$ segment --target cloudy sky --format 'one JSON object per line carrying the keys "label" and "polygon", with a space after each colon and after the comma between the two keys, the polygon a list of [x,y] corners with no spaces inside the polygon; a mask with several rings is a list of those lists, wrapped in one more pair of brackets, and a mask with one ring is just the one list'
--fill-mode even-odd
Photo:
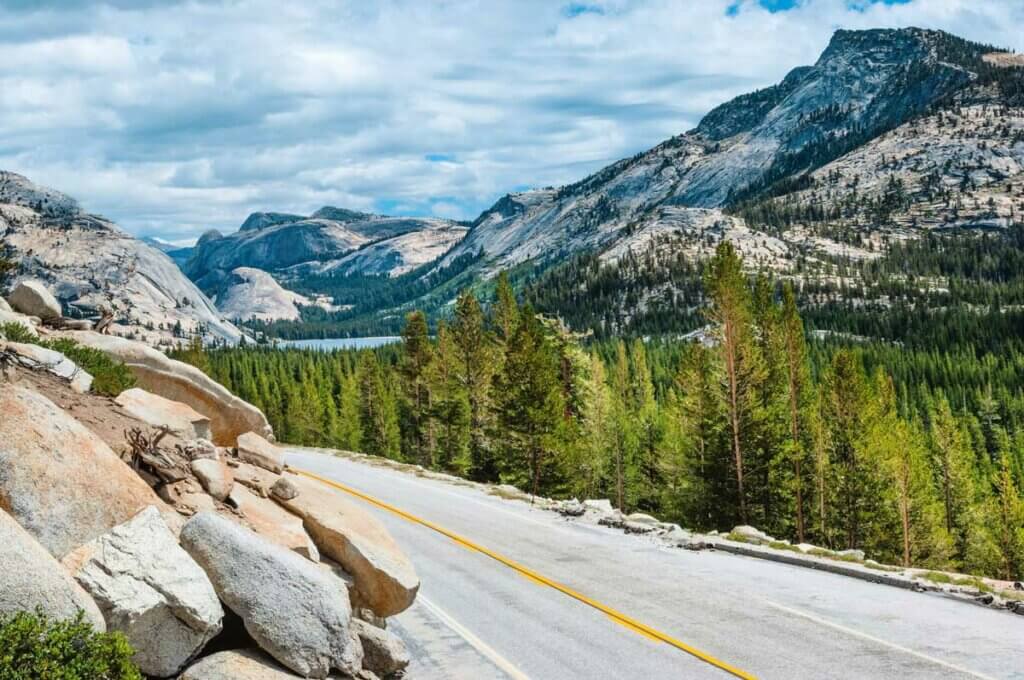
{"label": "cloudy sky", "polygon": [[792,67],[813,62],[837,27],[858,28],[914,25],[946,29],[966,37],[1024,51],[1024,3],[1020,0],[914,0],[906,2],[855,0],[611,0],[574,3],[538,0],[302,0],[82,1],[0,0],[0,166],[76,196],[89,210],[111,216],[132,233],[185,241],[212,227],[231,231],[254,209],[307,213],[324,204],[395,214],[426,214],[471,219],[507,191],[568,182],[692,127],[707,110],[734,95],[776,82]]}

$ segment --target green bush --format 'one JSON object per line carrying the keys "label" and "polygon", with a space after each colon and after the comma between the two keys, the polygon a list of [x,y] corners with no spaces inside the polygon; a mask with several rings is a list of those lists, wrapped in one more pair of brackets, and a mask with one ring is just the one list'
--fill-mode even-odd
{"label": "green bush", "polygon": [[142,675],[131,660],[133,651],[122,633],[98,633],[84,619],[82,614],[72,621],[50,621],[40,610],[34,613],[22,612],[0,617],[0,680],[142,680]]}
{"label": "green bush", "polygon": [[101,351],[79,345],[71,339],[62,338],[40,343],[41,345],[60,352],[84,370],[93,376],[92,390],[97,393],[108,396],[115,396],[135,385],[136,381],[134,376],[128,368],[122,363],[112,359]]}
{"label": "green bush", "polygon": [[23,343],[35,343],[39,340],[28,331],[22,324],[14,322],[0,323],[0,337],[10,342]]}

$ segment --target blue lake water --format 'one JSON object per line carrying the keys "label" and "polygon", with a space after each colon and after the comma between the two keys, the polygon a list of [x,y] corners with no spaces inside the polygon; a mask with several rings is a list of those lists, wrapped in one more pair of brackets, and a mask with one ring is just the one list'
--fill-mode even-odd
{"label": "blue lake water", "polygon": [[371,348],[403,341],[400,336],[381,336],[379,337],[345,338],[312,339],[298,340],[283,340],[279,341],[280,346],[307,349],[333,350],[344,349],[356,349]]}

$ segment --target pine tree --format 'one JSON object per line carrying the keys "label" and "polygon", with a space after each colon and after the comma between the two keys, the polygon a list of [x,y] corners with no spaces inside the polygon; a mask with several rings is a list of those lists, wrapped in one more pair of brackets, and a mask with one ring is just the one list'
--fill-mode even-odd
{"label": "pine tree", "polygon": [[795,293],[791,284],[787,283],[783,288],[783,300],[780,326],[784,355],[785,389],[789,420],[788,458],[792,461],[795,502],[797,541],[803,543],[805,539],[805,527],[804,490],[805,477],[804,468],[806,453],[802,423],[806,407],[807,385],[809,381],[804,328],[797,307]]}
{"label": "pine tree", "polygon": [[764,369],[761,355],[754,341],[750,294],[742,268],[742,261],[730,242],[724,241],[718,245],[715,255],[708,264],[705,285],[709,300],[707,315],[717,334],[719,361],[723,373],[722,394],[731,435],[731,447],[737,490],[738,514],[740,521],[745,524],[748,517],[744,473],[744,445],[751,429],[759,417],[757,387],[763,379]]}
{"label": "pine tree", "polygon": [[968,510],[974,501],[976,484],[973,463],[974,454],[969,447],[968,437],[954,417],[949,401],[941,394],[930,415],[930,439],[932,458],[944,511],[945,528],[955,540],[958,554],[963,557],[966,553]]}
{"label": "pine tree", "polygon": [[629,364],[625,343],[620,339],[616,345],[616,359],[612,371],[612,417],[614,437],[613,450],[613,472],[616,507],[621,511],[626,511],[627,484],[632,467],[637,443],[636,425],[630,407],[632,401]]}
{"label": "pine tree", "polygon": [[461,293],[456,301],[455,316],[451,329],[457,354],[455,374],[465,392],[469,406],[469,452],[471,477],[479,481],[494,481],[497,477],[497,470],[486,436],[489,392],[495,354],[492,348],[492,342],[484,326],[483,314],[478,299],[467,289]]}
{"label": "pine tree", "polygon": [[492,323],[497,332],[499,341],[503,343],[508,343],[516,329],[519,318],[519,309],[515,294],[509,281],[507,271],[503,271],[498,274],[495,289],[495,301],[492,313]]}
{"label": "pine tree", "polygon": [[420,310],[408,313],[402,334],[404,350],[399,368],[403,389],[404,439],[406,456],[417,463],[429,468],[433,467],[434,443],[432,412],[431,375],[433,367],[434,353],[429,337],[426,317]]}
{"label": "pine tree", "polygon": [[374,351],[364,351],[360,358],[359,370],[360,394],[360,418],[362,434],[362,450],[366,453],[395,459],[399,458],[400,446],[396,410],[379,362]]}
{"label": "pine tree", "polygon": [[508,482],[528,485],[534,497],[553,481],[549,477],[558,463],[555,457],[562,421],[563,401],[559,378],[559,364],[556,352],[546,337],[543,326],[528,307],[523,310],[518,326],[507,348],[504,364],[494,383],[493,400],[497,414],[497,422],[502,432],[501,453],[502,480]]}
{"label": "pine tree", "polygon": [[438,322],[437,334],[436,359],[433,365],[433,415],[437,437],[436,466],[443,470],[465,475],[470,465],[468,458],[469,430],[469,405],[466,393],[457,377],[458,350],[447,324],[442,320]]}

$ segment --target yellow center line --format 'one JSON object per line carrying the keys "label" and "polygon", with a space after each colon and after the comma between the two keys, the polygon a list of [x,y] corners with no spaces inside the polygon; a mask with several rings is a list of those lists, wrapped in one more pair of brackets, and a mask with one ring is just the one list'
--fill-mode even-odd
{"label": "yellow center line", "polygon": [[537,583],[549,587],[591,607],[603,613],[617,623],[647,638],[668,644],[734,676],[746,680],[754,680],[755,676],[718,659],[711,655],[636,620],[618,611],[584,595],[502,555],[469,540],[430,521],[418,517],[387,503],[348,486],[301,469],[290,468],[298,473],[350,494],[390,512],[410,522],[419,524],[445,536],[463,547],[480,553],[510,568]]}

